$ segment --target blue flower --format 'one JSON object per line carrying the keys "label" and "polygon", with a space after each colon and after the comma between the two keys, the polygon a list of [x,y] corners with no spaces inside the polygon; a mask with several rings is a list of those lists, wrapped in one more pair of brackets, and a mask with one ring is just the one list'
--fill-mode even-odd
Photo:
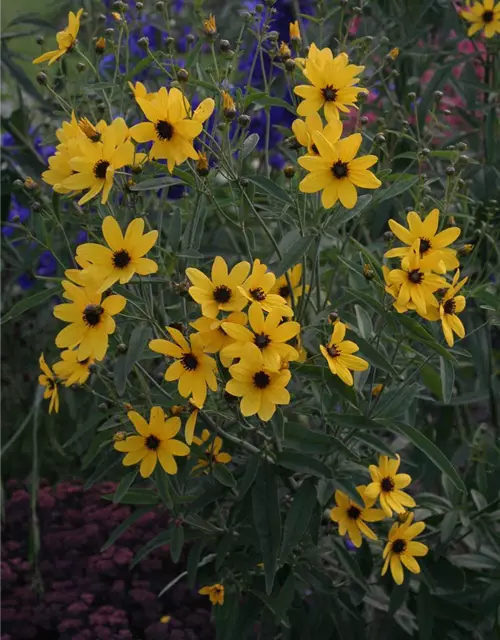
{"label": "blue flower", "polygon": [[[20,204],[16,198],[12,196],[10,203],[10,207],[7,219],[10,222],[20,224],[18,223],[23,223],[27,220],[30,215],[30,209]],[[15,230],[14,227],[8,226],[2,226],[2,232],[5,237],[11,237],[14,233]]]}

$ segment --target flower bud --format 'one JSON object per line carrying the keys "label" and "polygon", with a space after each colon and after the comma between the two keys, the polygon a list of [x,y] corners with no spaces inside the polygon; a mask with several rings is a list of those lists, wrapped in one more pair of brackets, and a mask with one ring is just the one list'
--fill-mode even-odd
{"label": "flower bud", "polygon": [[257,4],[255,7],[255,11],[258,13],[262,13],[264,9],[264,6],[261,4]]}
{"label": "flower bud", "polygon": [[24,185],[22,180],[18,179],[14,180],[12,185],[15,190],[22,190]]}
{"label": "flower bud", "polygon": [[113,2],[112,7],[115,11],[119,11],[123,12],[126,10],[126,6],[122,0],[115,0],[117,1]]}
{"label": "flower bud", "polygon": [[291,50],[289,46],[284,42],[282,41],[279,49],[279,53],[282,61],[284,62],[290,58],[291,58]]}
{"label": "flower bud", "polygon": [[448,176],[452,176],[455,175],[456,171],[456,169],[452,166],[448,166],[446,169],[446,173]]}
{"label": "flower bud", "polygon": [[98,405],[98,409],[100,409],[102,411],[106,411],[107,409],[107,403],[103,402]]}
{"label": "flower bud", "polygon": [[242,177],[241,179],[240,177],[240,183],[241,187],[246,188],[248,186],[249,182],[247,178]]}
{"label": "flower bud", "polygon": [[117,347],[117,352],[121,354],[123,354],[127,352],[128,348],[128,346],[124,343],[120,343]]}
{"label": "flower bud", "polygon": [[106,28],[104,34],[109,38],[113,36],[114,30],[113,28]]}
{"label": "flower bud", "polygon": [[180,82],[187,82],[189,78],[189,74],[187,70],[183,68],[182,68],[177,71],[177,80]]}
{"label": "flower bud", "polygon": [[295,175],[296,171],[294,166],[289,164],[284,167],[283,171],[285,178],[289,179],[290,181]]}
{"label": "flower bud", "polygon": [[440,101],[443,97],[444,95],[442,91],[435,91],[433,95],[436,101]]}
{"label": "flower bud", "polygon": [[36,213],[42,210],[42,204],[38,201],[34,201],[31,205],[31,210]]}
{"label": "flower bud", "polygon": [[48,78],[47,74],[43,72],[39,72],[36,76],[37,83],[43,86],[44,84],[45,86],[48,82]]}
{"label": "flower bud", "polygon": [[388,45],[390,41],[388,37],[387,36],[383,36],[380,40],[380,43],[383,45]]}
{"label": "flower bud", "polygon": [[363,267],[363,275],[367,281],[372,281],[375,275],[373,270],[370,264],[366,263]]}
{"label": "flower bud", "polygon": [[106,15],[101,13],[101,14],[98,15],[98,21],[103,23],[107,21],[107,19]]}
{"label": "flower bud", "polygon": [[38,185],[32,178],[28,176],[25,180],[23,184],[24,188],[28,190],[29,191],[35,191],[39,189]]}
{"label": "flower bud", "polygon": [[225,53],[230,50],[231,46],[229,41],[225,39],[221,39],[219,43],[219,47],[222,52]]}
{"label": "flower bud", "polygon": [[224,115],[227,120],[234,120],[237,114],[236,107],[233,99],[230,94],[226,91],[222,91],[223,105],[223,111]]}
{"label": "flower bud", "polygon": [[44,37],[42,35],[38,35],[36,38],[36,43],[39,45],[43,45],[45,40],[44,41]]}
{"label": "flower bud", "polygon": [[389,58],[394,61],[395,60],[396,60],[399,55],[400,51],[398,47],[391,49],[388,54]]}
{"label": "flower bud", "polygon": [[137,175],[141,174],[143,171],[143,165],[141,164],[135,164],[131,166],[131,170],[132,174]]}
{"label": "flower bud", "polygon": [[393,241],[395,236],[394,235],[392,231],[389,230],[384,232],[383,237],[386,242],[391,242]]}
{"label": "flower bud", "polygon": [[210,39],[214,39],[217,34],[217,29],[215,17],[211,14],[208,19],[204,21],[203,26],[204,24],[204,32],[206,36]]}
{"label": "flower bud", "polygon": [[352,10],[354,14],[359,15],[363,14],[362,13],[362,8],[358,6],[354,6]]}
{"label": "flower bud", "polygon": [[209,166],[206,154],[202,152],[198,152],[198,159],[196,165],[196,170],[197,174],[201,177],[206,177],[209,173]]}
{"label": "flower bud", "polygon": [[339,315],[337,311],[332,311],[328,316],[328,322],[331,324],[333,324],[338,321],[340,316]]}
{"label": "flower bud", "polygon": [[182,414],[185,410],[185,407],[182,405],[174,405],[170,408],[170,412],[171,416],[178,416]]}
{"label": "flower bud", "polygon": [[295,21],[296,22],[291,22],[289,25],[289,34],[290,40],[292,43],[297,42],[301,43],[301,38],[299,22]]}
{"label": "flower bud", "polygon": [[458,248],[457,252],[459,257],[463,257],[468,255],[472,252],[474,248],[474,244],[468,243],[469,244],[465,244]]}
{"label": "flower bud", "polygon": [[368,124],[369,120],[369,118],[365,116],[363,116],[360,118],[360,122],[363,126],[364,125]]}
{"label": "flower bud", "polygon": [[96,40],[95,45],[95,51],[97,55],[102,55],[104,52],[106,46],[106,42],[105,38],[101,36]]}
{"label": "flower bud", "polygon": [[190,33],[186,36],[187,43],[190,44],[194,43],[195,39],[195,38],[194,34]]}
{"label": "flower bud", "polygon": [[83,72],[86,68],[86,67],[85,63],[81,62],[78,62],[76,66],[78,72]]}
{"label": "flower bud", "polygon": [[172,283],[172,288],[174,292],[178,295],[182,297],[186,297],[188,295],[188,291],[191,285],[190,281],[186,279],[184,281],[177,283]]}
{"label": "flower bud", "polygon": [[237,121],[240,127],[244,128],[248,127],[251,121],[251,117],[245,114],[243,114],[239,116]]}
{"label": "flower bud", "polygon": [[164,8],[164,2],[160,0],[156,3],[155,7],[158,12],[162,12]]}
{"label": "flower bud", "polygon": [[[113,441],[116,442],[120,442],[126,440],[127,435],[126,432],[122,431],[119,431],[114,434],[113,435]],[[126,407],[126,403],[125,405],[125,409]],[[126,409],[129,410],[131,409]]]}
{"label": "flower bud", "polygon": [[252,16],[249,12],[246,11],[242,13],[241,16],[246,23],[249,23],[253,21],[253,17]]}
{"label": "flower bud", "polygon": [[381,133],[377,133],[374,139],[374,141],[375,143],[380,145],[385,143],[386,141],[385,136]]}
{"label": "flower bud", "polygon": [[382,391],[384,387],[384,385],[382,384],[378,384],[374,386],[371,393],[372,397],[378,397]]}
{"label": "flower bud", "polygon": [[296,67],[294,60],[290,58],[291,59],[287,59],[285,63],[285,68],[287,72],[292,73],[295,69],[295,65]]}
{"label": "flower bud", "polygon": [[143,49],[143,50],[147,50],[149,47],[149,38],[145,36],[144,36],[140,38],[137,43],[139,47]]}
{"label": "flower bud", "polygon": [[465,151],[469,148],[468,147],[467,143],[463,142],[459,142],[456,146],[459,151]]}
{"label": "flower bud", "polygon": [[145,5],[141,2],[136,2],[135,8],[136,6],[137,11],[142,11],[144,6]]}

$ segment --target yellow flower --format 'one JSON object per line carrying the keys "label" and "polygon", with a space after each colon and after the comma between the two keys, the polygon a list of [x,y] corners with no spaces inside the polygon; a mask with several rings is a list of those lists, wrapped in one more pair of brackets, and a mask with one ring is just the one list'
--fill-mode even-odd
{"label": "yellow flower", "polygon": [[286,387],[292,375],[287,368],[277,372],[267,369],[264,365],[263,357],[260,350],[255,350],[245,355],[237,364],[233,365],[229,369],[232,379],[227,382],[225,390],[232,395],[241,398],[240,409],[244,416],[250,416],[256,414],[264,421],[270,420],[274,414],[278,404],[290,404],[290,395]]}
{"label": "yellow flower", "polygon": [[371,395],[376,398],[380,395],[384,388],[384,384],[380,383],[376,385],[375,385],[372,390]]}
{"label": "yellow flower", "polygon": [[309,285],[301,286],[302,274],[302,264],[299,263],[287,271],[287,274],[292,288],[291,291],[285,274],[276,279],[275,283],[270,291],[271,294],[276,294],[283,298],[289,306],[291,306],[292,300],[292,291],[295,304],[303,293],[307,293],[309,289]]}
{"label": "yellow flower", "polygon": [[412,247],[416,240],[420,238],[420,257],[426,257],[439,255],[439,261],[433,269],[439,273],[444,273],[448,270],[458,269],[459,263],[456,257],[456,251],[447,247],[459,237],[461,230],[457,227],[451,227],[437,233],[439,222],[439,209],[434,209],[422,220],[416,212],[412,211],[407,214],[408,230],[393,219],[388,220],[391,231],[404,243],[409,246],[390,249],[383,256],[387,258],[402,257],[402,268],[406,269],[412,254]]}
{"label": "yellow flower", "polygon": [[438,308],[438,303],[433,293],[441,288],[446,288],[450,286],[442,277],[431,273],[431,269],[435,268],[440,260],[440,254],[434,254],[421,258],[419,248],[421,240],[417,239],[412,248],[412,253],[402,269],[394,269],[387,274],[387,280],[393,285],[399,286],[396,309],[400,312],[410,308],[409,303],[413,304],[418,313],[425,315],[429,307]]}
{"label": "yellow flower", "polygon": [[48,184],[52,186],[55,192],[63,194],[67,194],[76,190],[63,186],[64,180],[74,174],[70,161],[80,153],[79,141],[75,138],[68,141],[68,143],[59,145],[55,154],[48,158],[49,168],[41,174],[42,179]]}
{"label": "yellow flower", "polygon": [[470,37],[481,29],[484,29],[484,34],[486,38],[492,38],[496,33],[500,33],[500,2],[495,4],[494,0],[483,0],[482,2],[476,1],[473,5],[460,12],[461,17],[471,23],[467,35]]}
{"label": "yellow flower", "polygon": [[[198,459],[198,464],[193,468],[193,472],[213,466],[216,464],[228,464],[232,458],[229,454],[220,452],[223,443],[220,437],[216,436],[212,442],[205,448],[205,458]],[[193,442],[199,446],[202,446],[210,437],[210,432],[206,429],[204,429],[200,438],[196,437],[193,438]]]}
{"label": "yellow flower", "polygon": [[98,55],[102,55],[104,53],[106,46],[106,39],[101,36],[96,40],[95,45],[95,50]]}
{"label": "yellow flower", "polygon": [[168,170],[172,172],[176,165],[182,164],[187,158],[198,159],[198,155],[193,146],[192,142],[202,131],[202,122],[210,116],[213,110],[214,102],[210,97],[203,101],[191,118],[191,108],[189,102],[179,89],[173,88],[169,91],[163,86],[152,100],[137,96],[136,100],[144,114],[149,121],[137,124],[130,129],[130,134],[135,141],[141,143],[153,141],[149,154],[152,159],[167,159]]}
{"label": "yellow flower", "polygon": [[298,159],[298,163],[304,168],[311,172],[299,184],[300,191],[307,193],[313,193],[322,190],[322,203],[325,208],[331,208],[339,199],[343,206],[349,209],[353,208],[357,201],[357,193],[355,186],[370,189],[378,189],[381,185],[381,181],[367,169],[377,162],[378,158],[374,155],[368,155],[355,158],[362,141],[362,134],[356,133],[337,142],[334,136],[328,140],[323,133],[316,132],[311,135],[319,152],[319,156],[304,155]]}
{"label": "yellow flower", "polygon": [[[299,334],[296,339],[295,347],[299,355],[300,356],[296,359],[298,363],[302,363],[306,362],[308,355],[307,357],[307,352],[302,343],[302,341]],[[293,340],[292,343],[293,345]]]}
{"label": "yellow flower", "polygon": [[398,47],[391,49],[388,54],[389,56],[392,60],[396,60],[400,53],[400,51]]}
{"label": "yellow flower", "polygon": [[375,500],[379,498],[381,507],[386,515],[390,517],[393,511],[397,513],[403,513],[406,507],[416,507],[415,500],[406,493],[401,490],[408,486],[411,482],[411,477],[407,474],[398,474],[397,472],[400,465],[400,458],[398,454],[395,460],[383,455],[379,456],[379,463],[378,467],[374,465],[369,466],[372,482],[366,487],[365,492],[366,496]]}
{"label": "yellow flower", "polygon": [[213,36],[217,34],[216,20],[214,16],[210,15],[208,19],[203,22],[204,27],[204,31],[206,35]]}
{"label": "yellow flower", "polygon": [[412,540],[417,536],[425,529],[425,523],[419,522],[412,524],[414,515],[413,512],[403,524],[394,523],[389,533],[389,540],[384,549],[383,554],[385,561],[381,572],[384,576],[389,566],[394,580],[397,584],[402,584],[404,580],[403,564],[410,572],[416,574],[420,573],[420,567],[415,558],[425,556],[428,552],[428,548],[425,544]]}
{"label": "yellow flower", "polygon": [[283,316],[289,317],[293,316],[293,310],[286,304],[286,300],[280,296],[271,292],[276,282],[276,278],[273,273],[267,271],[267,266],[261,263],[259,259],[255,259],[252,268],[252,272],[242,285],[238,287],[239,292],[246,297],[251,303],[256,302],[268,313],[274,309],[279,310]]}
{"label": "yellow flower", "polygon": [[190,401],[190,408],[191,412],[185,424],[185,439],[187,444],[190,445],[193,440],[197,419],[199,412],[202,407],[198,407],[195,403],[191,397]]}
{"label": "yellow flower", "polygon": [[204,587],[198,591],[202,595],[208,595],[213,606],[214,605],[224,605],[224,585],[216,583],[212,585]]}
{"label": "yellow flower", "polygon": [[343,126],[341,120],[331,120],[323,129],[323,123],[321,118],[317,112],[315,112],[306,117],[305,120],[297,119],[292,123],[292,130],[297,140],[302,146],[306,147],[309,155],[316,156],[320,154],[313,140],[313,133],[318,132],[323,133],[328,140],[333,144],[339,140],[342,134]]}
{"label": "yellow flower", "polygon": [[279,54],[282,60],[286,60],[290,58],[292,54],[291,50],[287,43],[286,43],[282,41],[279,48]]}
{"label": "yellow flower", "polygon": [[123,16],[120,13],[116,12],[111,12],[111,16],[113,17],[115,21],[119,22],[123,20]]}
{"label": "yellow flower", "polygon": [[[382,269],[385,282],[385,291],[391,295],[395,300],[393,303],[394,308],[400,313],[404,313],[409,310],[415,310],[415,304],[411,300],[404,305],[398,305],[398,298],[400,289],[400,285],[391,282],[390,277],[391,271],[386,265],[382,265]],[[434,307],[428,307],[427,311],[429,314],[429,310]]]}
{"label": "yellow flower", "polygon": [[206,354],[220,353],[220,358],[223,366],[227,368],[232,364],[233,356],[226,356],[220,352],[226,347],[234,343],[235,339],[226,332],[223,326],[223,322],[227,322],[243,326],[247,324],[247,315],[243,312],[233,312],[224,320],[215,319],[204,316],[189,324],[198,331],[203,342]]}
{"label": "yellow flower", "polygon": [[207,385],[213,391],[217,391],[217,381],[215,375],[216,363],[214,359],[206,354],[201,337],[197,334],[191,335],[191,346],[179,330],[172,327],[165,327],[175,343],[162,339],[155,339],[149,342],[149,348],[153,351],[176,359],[176,361],[168,367],[165,373],[165,380],[170,381],[178,380],[178,390],[181,396],[186,398],[192,396],[195,403],[198,407],[202,407],[205,401],[207,393]]}
{"label": "yellow flower", "polygon": [[170,622],[171,618],[171,616],[167,615],[165,615],[160,618],[160,623],[164,624],[168,624]]}
{"label": "yellow flower", "polygon": [[157,96],[157,92],[149,93],[145,86],[142,82],[137,81],[135,85],[129,81],[128,85],[136,99],[138,98],[145,99],[150,101],[154,100]]}
{"label": "yellow flower", "polygon": [[39,356],[39,364],[42,374],[39,375],[38,380],[39,384],[45,387],[44,396],[42,396],[46,399],[50,398],[49,409],[49,415],[54,411],[57,413],[59,412],[59,401],[58,388],[56,378],[50,368],[46,363],[43,353]]}
{"label": "yellow flower", "polygon": [[198,154],[198,159],[196,163],[196,170],[199,176],[204,177],[208,175],[210,169],[209,164],[206,153],[200,151]]}
{"label": "yellow flower", "polygon": [[158,232],[154,230],[144,234],[144,218],[136,218],[130,222],[124,236],[115,218],[107,215],[102,222],[102,232],[109,248],[95,243],[85,243],[78,246],[76,255],[91,263],[89,270],[101,283],[98,292],[104,291],[118,281],[122,284],[128,283],[135,273],[142,276],[156,273],[158,266],[153,260],[143,257],[154,245],[158,237]]}
{"label": "yellow flower", "polygon": [[297,66],[303,70],[306,66],[309,61],[312,61],[321,67],[327,63],[333,61],[333,54],[330,48],[326,47],[322,49],[318,49],[315,43],[311,43],[308,53],[306,58],[295,58],[295,62]]}
{"label": "yellow flower", "polygon": [[301,41],[300,27],[298,21],[294,21],[296,22],[290,22],[289,27],[289,36],[291,41]]}
{"label": "yellow flower", "polygon": [[97,127],[92,124],[89,119],[85,117],[80,119],[78,125],[83,134],[93,142],[99,142],[101,139],[101,132],[97,128]]}
{"label": "yellow flower", "polygon": [[339,533],[342,537],[347,533],[350,539],[356,547],[360,547],[362,543],[362,533],[367,537],[373,540],[378,538],[366,524],[366,522],[376,522],[384,519],[386,514],[380,509],[371,508],[376,500],[367,497],[365,493],[366,486],[361,485],[356,487],[356,489],[361,497],[364,506],[360,506],[340,490],[335,490],[335,499],[337,506],[331,509],[330,516],[331,520],[339,524]]}
{"label": "yellow flower", "polygon": [[245,261],[237,263],[228,274],[227,263],[220,255],[214,259],[211,272],[211,280],[199,270],[191,267],[186,269],[186,275],[194,285],[189,288],[190,296],[201,305],[203,315],[212,318],[216,318],[219,311],[241,311],[248,303],[239,286],[243,284],[250,269],[250,264]]}
{"label": "yellow flower", "polygon": [[59,332],[56,338],[56,345],[60,348],[67,348],[72,349],[78,346],[77,358],[80,362],[90,357],[101,361],[106,353],[108,346],[108,336],[115,332],[116,324],[113,316],[121,312],[126,304],[126,299],[120,295],[112,295],[102,300],[102,294],[89,287],[80,287],[68,281],[63,281],[62,285],[65,291],[64,296],[71,303],[65,303],[55,306],[53,312],[55,317],[70,324]]}
{"label": "yellow flower", "polygon": [[77,352],[72,350],[66,350],[61,353],[61,361],[55,363],[53,366],[54,371],[60,379],[64,380],[64,385],[68,387],[74,384],[82,385],[86,382],[90,375],[89,367],[94,363],[94,359],[88,358],[79,362],[77,356]]}
{"label": "yellow flower", "polygon": [[339,118],[339,111],[349,113],[349,106],[354,106],[359,93],[369,93],[366,89],[355,86],[359,79],[357,75],[363,71],[365,67],[350,64],[347,54],[341,53],[334,58],[328,60],[326,55],[316,54],[316,61],[309,54],[303,72],[311,85],[299,85],[294,88],[294,92],[304,99],[297,108],[298,115],[306,116],[318,111],[323,107],[325,116],[328,121]]}
{"label": "yellow flower", "polygon": [[465,336],[465,329],[461,320],[456,314],[461,312],[465,309],[466,303],[466,298],[462,295],[456,295],[468,280],[468,277],[463,278],[459,283],[460,272],[458,269],[454,276],[451,287],[447,290],[439,305],[439,309],[429,309],[430,313],[427,313],[424,317],[429,320],[433,321],[441,319],[443,333],[448,346],[453,347],[454,343],[453,332],[462,340]]}
{"label": "yellow flower", "polygon": [[177,416],[166,419],[163,409],[157,405],[151,408],[149,423],[138,413],[133,411],[126,413],[139,435],[128,436],[125,441],[115,441],[114,446],[116,450],[127,454],[123,460],[123,466],[130,466],[140,462],[140,474],[143,478],[147,478],[154,472],[158,459],[166,474],[175,475],[178,469],[174,456],[188,456],[191,450],[185,443],[174,439],[181,427],[181,420]]}
{"label": "yellow flower", "polygon": [[357,371],[363,371],[367,369],[369,365],[366,361],[359,357],[352,355],[360,349],[354,342],[344,340],[346,329],[346,325],[338,320],[334,326],[331,338],[326,346],[320,344],[320,351],[327,361],[330,370],[334,375],[338,375],[345,384],[352,386],[354,382],[353,377],[350,370]]}
{"label": "yellow flower", "polygon": [[297,360],[299,355],[295,348],[286,343],[297,335],[300,331],[300,323],[292,321],[281,323],[283,313],[278,309],[273,309],[265,318],[262,308],[256,303],[252,303],[249,308],[248,317],[251,330],[239,324],[235,324],[228,321],[222,323],[223,330],[236,341],[224,348],[222,353],[225,357],[246,359],[253,352],[258,356],[259,350],[262,356],[262,361],[265,368],[274,371],[279,371],[282,360],[290,361]]}
{"label": "yellow flower", "polygon": [[111,189],[113,185],[115,172],[127,165],[133,164],[135,151],[134,146],[128,138],[130,134],[123,118],[117,118],[102,134],[101,141],[93,142],[85,136],[79,143],[79,154],[68,161],[75,174],[62,181],[62,187],[77,191],[90,189],[79,201],[80,206],[102,192],[101,204],[106,204]]}
{"label": "yellow flower", "polygon": [[226,91],[222,91],[223,104],[223,108],[224,112],[235,112],[236,108],[235,103],[231,95]]}
{"label": "yellow flower", "polygon": [[33,60],[33,64],[37,64],[48,61],[50,65],[72,49],[75,46],[78,32],[80,27],[80,19],[83,12],[83,8],[78,10],[76,16],[71,10],[68,14],[68,26],[63,30],[56,34],[56,39],[59,49],[46,52],[40,56]]}

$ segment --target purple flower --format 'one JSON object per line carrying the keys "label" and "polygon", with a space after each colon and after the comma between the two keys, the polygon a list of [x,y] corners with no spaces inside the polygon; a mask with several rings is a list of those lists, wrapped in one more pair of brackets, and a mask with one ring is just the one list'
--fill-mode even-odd
{"label": "purple flower", "polygon": [[[9,212],[7,218],[8,221],[14,223],[23,223],[27,220],[30,215],[30,210],[24,206],[13,196],[11,199]],[[2,226],[2,232],[5,237],[11,237],[15,231],[14,227],[8,226]],[[3,134],[6,135],[11,135],[9,134]],[[2,138],[3,141],[3,135]]]}

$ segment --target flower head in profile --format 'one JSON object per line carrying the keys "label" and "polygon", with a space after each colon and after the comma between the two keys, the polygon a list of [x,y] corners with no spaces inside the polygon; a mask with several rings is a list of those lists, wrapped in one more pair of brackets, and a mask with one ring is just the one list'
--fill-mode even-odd
{"label": "flower head in profile", "polygon": [[213,440],[213,441],[207,444],[210,437],[210,432],[206,429],[204,429],[201,434],[201,438],[195,437],[193,438],[193,442],[200,447],[205,445],[205,457],[198,460],[197,465],[193,468],[193,472],[201,469],[206,471],[210,468],[217,464],[228,464],[232,459],[230,455],[221,451],[223,440],[217,435]]}
{"label": "flower head in profile", "polygon": [[217,583],[209,586],[206,586],[199,590],[199,594],[209,596],[210,601],[212,605],[224,605],[224,586]]}
{"label": "flower head in profile", "polygon": [[339,524],[339,533],[342,537],[347,534],[354,545],[359,548],[362,542],[362,534],[371,539],[376,540],[377,536],[366,524],[366,522],[375,522],[383,520],[385,516],[384,512],[380,509],[372,508],[376,500],[366,497],[365,492],[366,487],[361,485],[355,488],[362,498],[363,506],[349,498],[346,494],[339,490],[335,490],[335,500],[337,506],[332,509],[330,513],[331,520]]}
{"label": "flower head in profile", "polygon": [[78,286],[68,281],[63,281],[64,295],[70,302],[55,306],[53,312],[55,317],[69,323],[56,337],[56,345],[60,348],[73,349],[77,347],[77,359],[81,361],[91,358],[102,361],[108,348],[108,336],[115,332],[116,324],[113,316],[121,312],[126,304],[126,299],[120,295],[111,295],[102,300],[102,294],[97,292],[95,288],[89,286],[83,287]]}
{"label": "flower head in profile", "polygon": [[213,391],[217,391],[217,381],[215,375],[216,363],[214,359],[206,354],[202,339],[198,334],[193,334],[190,339],[191,345],[179,330],[172,327],[167,327],[168,332],[175,342],[162,339],[155,339],[149,342],[149,348],[153,351],[174,358],[175,362],[168,367],[165,373],[165,380],[170,381],[178,380],[178,390],[181,396],[187,398],[192,396],[194,403],[199,407],[203,407],[207,393],[207,385]]}
{"label": "flower head in profile", "polygon": [[287,274],[284,274],[276,279],[275,283],[270,292],[272,294],[276,294],[283,298],[289,306],[292,306],[292,295],[295,305],[300,297],[309,290],[309,285],[301,285],[303,270],[301,262],[287,271]]}
{"label": "flower head in profile", "polygon": [[57,149],[56,153],[48,158],[48,169],[41,174],[42,179],[48,184],[51,185],[56,193],[68,194],[74,191],[80,191],[80,189],[72,189],[67,187],[62,184],[64,181],[75,173],[71,166],[71,160],[80,154],[79,140],[75,138],[70,140],[65,144],[60,144]]}
{"label": "flower head in profile", "polygon": [[65,54],[72,50],[75,45],[80,26],[80,19],[83,12],[83,8],[80,8],[76,14],[71,11],[68,14],[68,24],[66,28],[56,34],[56,40],[58,45],[58,49],[46,52],[33,60],[33,64],[37,64],[48,61],[49,65],[52,64]]}
{"label": "flower head in profile", "polygon": [[415,558],[425,556],[428,552],[428,548],[425,544],[412,540],[425,530],[425,522],[419,522],[413,523],[414,514],[410,513],[408,517],[402,525],[398,522],[394,523],[389,533],[389,540],[385,547],[383,553],[384,563],[381,574],[385,575],[389,566],[394,580],[397,584],[402,584],[404,580],[404,567],[414,574],[420,573],[420,567]]}
{"label": "flower head in profile", "polygon": [[189,408],[190,414],[185,424],[185,428],[184,432],[185,436],[185,440],[188,445],[191,445],[192,441],[193,441],[198,414],[202,407],[196,405],[192,398],[190,398],[189,403]]}
{"label": "flower head in profile", "polygon": [[423,317],[432,321],[441,320],[442,328],[445,339],[449,347],[453,347],[454,343],[454,333],[462,340],[465,336],[465,329],[463,324],[457,314],[462,312],[465,308],[466,304],[466,298],[462,295],[457,295],[468,279],[468,277],[463,278],[459,283],[460,271],[456,270],[450,288],[448,288],[440,302],[438,309],[431,307]]}
{"label": "flower head in profile", "polygon": [[144,218],[136,218],[130,222],[124,236],[117,221],[111,216],[106,216],[102,224],[102,233],[109,247],[107,247],[94,243],[86,243],[78,246],[77,251],[78,256],[91,263],[90,271],[101,283],[98,292],[104,291],[118,281],[122,284],[127,283],[135,274],[142,275],[148,275],[156,272],[158,268],[156,262],[143,256],[154,246],[159,234],[155,229],[144,234]]}
{"label": "flower head in profile", "polygon": [[351,209],[356,205],[357,199],[356,187],[371,189],[377,189],[382,185],[379,179],[368,169],[377,162],[378,158],[374,155],[367,155],[356,158],[363,137],[358,132],[337,142],[334,136],[329,139],[323,133],[315,132],[312,137],[318,151],[318,156],[305,155],[298,159],[298,163],[310,173],[299,183],[299,189],[304,193],[314,193],[322,190],[322,203],[325,208],[331,208],[339,199],[344,207]]}
{"label": "flower head in profile", "polygon": [[338,320],[335,324],[331,337],[327,345],[320,345],[320,351],[327,361],[330,370],[334,375],[338,375],[344,383],[350,386],[354,385],[354,380],[351,371],[365,371],[368,367],[368,362],[357,356],[352,355],[360,349],[354,342],[348,340],[344,340],[346,332],[346,325]]}
{"label": "flower head in profile", "polygon": [[379,498],[380,504],[385,514],[390,517],[393,511],[399,514],[405,512],[407,507],[416,507],[415,500],[402,490],[411,483],[411,477],[407,474],[397,474],[400,464],[400,458],[398,454],[395,459],[390,459],[386,456],[380,455],[378,466],[370,465],[369,469],[372,481],[365,489],[365,494],[367,497],[375,500]]}
{"label": "flower head in profile", "polygon": [[279,310],[283,316],[289,317],[293,316],[293,310],[287,304],[285,299],[278,295],[271,292],[276,282],[276,278],[274,274],[268,271],[266,265],[261,263],[259,259],[255,259],[252,268],[252,272],[242,285],[238,287],[241,294],[252,303],[256,302],[262,309],[268,313],[274,309]]}
{"label": "flower head in profile", "polygon": [[486,38],[492,38],[496,33],[500,33],[500,4],[498,1],[495,5],[495,0],[484,0],[480,1],[475,1],[472,6],[467,6],[464,10],[460,12],[461,17],[470,23],[467,34],[470,38],[478,31],[482,29]]}
{"label": "flower head in profile", "polygon": [[58,378],[64,381],[64,385],[68,387],[74,384],[82,385],[86,382],[90,375],[90,366],[94,364],[94,360],[90,358],[80,361],[78,359],[76,351],[70,350],[66,350],[61,353],[61,360],[53,364],[53,368]]}
{"label": "flower head in profile", "polygon": [[175,475],[178,469],[175,456],[188,456],[191,450],[185,443],[174,439],[181,427],[181,420],[177,417],[166,418],[163,409],[157,405],[151,408],[149,423],[138,413],[134,411],[127,412],[127,416],[133,424],[138,435],[132,435],[121,441],[114,441],[114,447],[117,451],[126,453],[122,463],[126,466],[130,466],[140,462],[140,475],[144,478],[149,477],[153,472],[158,461],[166,473],[170,475]]}
{"label": "flower head in profile", "polygon": [[349,64],[348,54],[340,53],[334,58],[330,49],[329,53],[309,55],[302,71],[311,84],[305,85],[299,85],[294,88],[294,92],[304,99],[297,108],[298,115],[307,116],[323,108],[326,120],[339,119],[339,112],[348,113],[350,105],[354,107],[359,93],[369,93],[366,89],[356,86],[359,81],[358,75],[366,67]]}
{"label": "flower head in profile", "polygon": [[217,33],[217,29],[215,15],[211,14],[208,19],[207,19],[203,21],[204,31],[206,35],[211,36],[215,36]]}
{"label": "flower head in profile", "polygon": [[439,209],[434,209],[422,220],[416,212],[412,211],[407,214],[408,230],[393,219],[388,220],[391,231],[407,246],[391,249],[383,255],[387,258],[402,257],[402,268],[407,268],[412,254],[412,247],[416,240],[420,240],[419,250],[421,258],[439,255],[440,260],[432,270],[441,273],[458,268],[459,264],[456,255],[456,251],[447,247],[459,237],[461,230],[457,227],[450,227],[438,233],[439,217]]}
{"label": "flower head in profile", "polygon": [[252,303],[249,308],[248,317],[250,328],[227,321],[222,323],[223,330],[234,339],[233,343],[223,349],[222,355],[226,357],[245,359],[252,351],[256,354],[260,351],[266,369],[276,371],[280,369],[282,360],[290,361],[297,360],[299,356],[297,349],[286,343],[300,333],[300,324],[294,321],[282,322],[282,312],[278,309],[274,309],[265,317],[262,309],[257,303]]}
{"label": "flower head in profile", "polygon": [[293,21],[295,22],[290,22],[289,27],[289,33],[290,41],[294,41],[301,42],[300,26],[298,21]]}
{"label": "flower head in profile", "polygon": [[341,137],[343,128],[342,121],[336,119],[332,120],[324,127],[320,116],[316,111],[302,120],[298,118],[293,121],[292,126],[292,130],[299,144],[306,148],[309,155],[316,156],[320,154],[313,140],[313,134],[320,131],[332,144],[337,142]]}
{"label": "flower head in profile", "polygon": [[290,404],[290,395],[286,387],[292,376],[288,368],[278,371],[273,371],[265,367],[261,350],[252,350],[236,364],[231,366],[229,370],[232,377],[227,383],[225,389],[229,394],[241,398],[240,409],[244,416],[249,416],[257,414],[264,421],[270,420],[274,414],[278,404]]}
{"label": "flower head in profile", "polygon": [[54,374],[50,368],[46,363],[43,352],[39,358],[39,365],[42,372],[39,376],[38,379],[39,384],[45,388],[43,397],[46,399],[50,399],[49,408],[49,415],[53,412],[58,413],[59,411],[59,398],[57,382]]}
{"label": "flower head in profile", "polygon": [[223,326],[224,322],[240,325],[244,327],[247,323],[247,314],[243,312],[232,312],[224,319],[215,319],[204,316],[202,316],[190,324],[199,334],[204,344],[205,352],[210,354],[219,353],[221,361],[224,367],[228,367],[232,364],[233,356],[222,354],[224,348],[234,343],[235,339],[227,333]]}
{"label": "flower head in profile", "polygon": [[247,277],[250,270],[250,264],[245,261],[237,263],[229,273],[226,261],[220,255],[214,259],[211,272],[211,279],[198,269],[190,267],[186,269],[186,275],[193,284],[189,289],[190,296],[201,305],[203,316],[215,319],[220,311],[241,311],[249,302],[239,289]]}

